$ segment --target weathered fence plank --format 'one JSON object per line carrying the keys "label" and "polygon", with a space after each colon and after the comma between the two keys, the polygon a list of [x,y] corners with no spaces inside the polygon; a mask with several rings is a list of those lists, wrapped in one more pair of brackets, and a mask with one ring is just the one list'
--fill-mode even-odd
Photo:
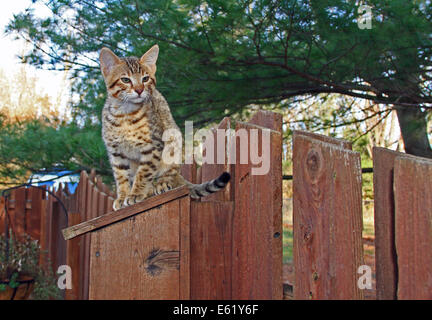
{"label": "weathered fence plank", "polygon": [[[236,146],[236,164],[234,178],[231,183],[234,187],[234,196],[235,204],[233,224],[233,238],[232,299],[282,299],[283,295],[282,288],[282,191],[281,170],[282,140],[281,129],[282,123],[280,115],[271,113],[275,119],[269,120],[270,123],[278,123],[278,131],[269,129],[259,125],[239,122],[236,123],[236,133],[240,132]],[[269,163],[268,172],[262,172],[258,174],[253,172],[258,166],[252,163],[249,148],[253,148],[261,156],[268,157]],[[242,152],[247,156],[247,163],[241,160]],[[255,137],[254,130],[259,140],[251,142],[251,137]],[[262,142],[262,135],[269,137],[269,141]],[[243,143],[241,139],[241,129],[245,134]]]}
{"label": "weathered fence plank", "polygon": [[394,178],[396,223],[396,246],[398,266],[398,299],[432,299],[432,192],[432,160],[418,157],[412,157],[400,156],[395,159]]}
{"label": "weathered fence plank", "polygon": [[29,188],[28,190],[29,198],[31,202],[31,208],[27,214],[26,219],[27,232],[33,239],[40,240],[41,216],[42,190],[38,188]]}
{"label": "weathered fence plank", "polygon": [[359,266],[363,265],[362,230],[362,203],[360,154],[295,132],[293,139],[293,178],[294,261],[295,270],[294,299],[363,299],[363,294],[357,285],[357,271]]}
{"label": "weathered fence plank", "polygon": [[[84,237],[84,241],[83,264],[83,275],[84,277],[82,285],[83,287],[83,299],[87,300],[89,297],[89,285],[90,263],[90,251],[91,235],[87,233]],[[86,180],[86,202],[84,215],[85,215],[84,221],[90,220],[94,217],[92,213],[93,209],[94,195],[93,191],[94,187],[93,178],[94,180],[94,172],[93,170]]]}
{"label": "weathered fence plank", "polygon": [[298,130],[294,130],[293,135],[300,135],[309,137],[316,140],[331,144],[339,147],[345,149],[352,150],[352,143],[349,141],[332,137],[327,136],[307,131]]}
{"label": "weathered fence plank", "polygon": [[19,188],[14,190],[15,200],[14,198],[15,207],[13,211],[11,209],[12,215],[11,213],[11,218],[13,226],[13,229],[17,237],[21,236],[25,233],[26,229],[26,208],[25,210],[26,204],[26,188]]}
{"label": "weathered fence plank", "polygon": [[6,227],[5,225],[6,221],[6,213],[4,208],[5,204],[5,200],[4,197],[1,197],[0,200],[0,235],[3,235],[6,230],[5,231]]}
{"label": "weathered fence plank", "polygon": [[[78,186],[76,190],[78,199],[78,211],[80,215],[80,222],[87,221],[87,206],[86,208],[88,193],[89,195],[88,186],[88,175],[86,171],[82,171],[80,175],[80,181]],[[79,266],[80,274],[79,273],[80,281],[80,293],[79,295],[80,299],[84,299],[88,298],[88,287],[85,286],[86,280],[88,277],[84,273],[85,269],[85,264],[86,260],[85,258],[87,250],[86,245],[88,235],[83,235],[85,236],[79,238],[80,244],[79,260],[80,268]]]}
{"label": "weathered fence plank", "polygon": [[231,278],[232,256],[231,248],[232,244],[232,232],[233,202],[222,202],[208,201],[202,202],[192,201],[191,206],[190,228],[191,234],[190,254],[191,284],[191,299],[231,299]]}
{"label": "weathered fence plank", "polygon": [[109,214],[94,217],[79,224],[63,230],[63,235],[66,240],[71,239],[80,235],[82,235],[99,228],[118,221],[160,205],[164,202],[169,201],[188,194],[189,192],[188,187],[180,187],[163,194],[162,196],[152,197],[143,202],[138,203],[133,206],[127,207]]}
{"label": "weathered fence plank", "polygon": [[191,203],[190,198],[186,196],[187,197],[182,197],[179,201],[179,216],[180,214],[179,235],[180,260],[179,281],[179,299],[184,300],[189,300],[191,297],[191,229]]}
{"label": "weathered fence plank", "polygon": [[397,260],[395,244],[395,219],[394,198],[393,185],[394,163],[395,158],[402,153],[383,148],[373,147],[373,163],[374,173],[373,177],[374,193],[374,217],[375,239],[375,254],[376,276],[376,296],[378,300],[389,300],[396,299],[397,293]]}
{"label": "weathered fence plank", "polygon": [[44,255],[48,254],[50,245],[49,244],[49,237],[48,232],[49,234],[50,225],[48,207],[49,203],[47,198],[45,198],[41,205],[41,221],[40,226],[41,224],[40,237],[40,246],[41,250],[44,254],[40,256],[40,263],[43,264],[44,262]]}
{"label": "weathered fence plank", "polygon": [[[182,254],[180,243],[180,200],[178,199],[166,203],[162,206],[152,208],[143,214],[137,215],[92,232],[90,286],[89,299],[180,299],[181,295],[180,282],[180,258]],[[188,271],[182,270],[183,274]]]}
{"label": "weathered fence plank", "polygon": [[[81,299],[81,272],[80,255],[80,245],[81,239],[78,238],[67,241],[67,256],[66,263],[71,269],[72,285],[71,289],[66,290],[65,295],[65,299],[70,300],[76,300]],[[68,217],[68,225],[72,226],[81,222],[81,218],[79,213],[70,213]]]}
{"label": "weathered fence plank", "polygon": [[192,183],[197,183],[197,169],[195,161],[193,164],[183,164],[181,167],[181,175],[188,181]]}
{"label": "weathered fence plank", "polygon": [[[66,241],[63,239],[61,230],[67,227],[68,223],[66,213],[61,205],[57,199],[53,200],[53,205],[51,213],[51,251],[50,256],[52,260],[53,268],[54,272],[56,272],[59,266],[66,264]],[[60,185],[58,189],[55,193],[58,198],[62,199],[62,186]]]}

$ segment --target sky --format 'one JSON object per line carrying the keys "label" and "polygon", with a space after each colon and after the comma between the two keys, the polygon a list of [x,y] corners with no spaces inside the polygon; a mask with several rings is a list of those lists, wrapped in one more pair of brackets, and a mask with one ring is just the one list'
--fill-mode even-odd
{"label": "sky", "polygon": [[[49,14],[48,9],[41,5],[32,4],[32,0],[15,0],[13,1],[2,1],[2,7],[0,11],[0,49],[0,67],[4,72],[6,77],[13,76],[23,65],[17,56],[23,52],[28,45],[22,40],[14,40],[14,36],[6,36],[4,30],[9,21],[14,17],[12,15],[23,11],[30,6],[36,9],[36,14],[43,16]],[[35,84],[40,91],[46,93],[55,100],[60,93],[62,96],[60,109],[65,107],[68,97],[67,91],[64,89],[67,84],[64,72],[60,72],[47,70],[41,70],[29,65],[26,65],[27,72],[37,77],[40,80]]]}

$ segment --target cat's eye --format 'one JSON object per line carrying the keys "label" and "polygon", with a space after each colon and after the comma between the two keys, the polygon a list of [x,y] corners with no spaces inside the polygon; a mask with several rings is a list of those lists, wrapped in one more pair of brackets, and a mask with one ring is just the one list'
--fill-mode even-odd
{"label": "cat's eye", "polygon": [[142,81],[143,83],[148,81],[149,80],[149,76],[144,76],[142,79]]}
{"label": "cat's eye", "polygon": [[129,83],[132,81],[128,78],[125,77],[121,78],[121,82],[122,81],[125,83]]}

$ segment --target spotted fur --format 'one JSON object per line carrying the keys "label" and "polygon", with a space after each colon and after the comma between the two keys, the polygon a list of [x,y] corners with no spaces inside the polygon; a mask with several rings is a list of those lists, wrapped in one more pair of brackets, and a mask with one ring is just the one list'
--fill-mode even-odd
{"label": "spotted fur", "polygon": [[162,154],[165,148],[171,148],[169,140],[165,143],[162,139],[163,132],[168,129],[174,129],[179,130],[173,118],[166,100],[156,88],[156,62],[159,50],[156,44],[140,58],[134,57],[118,58],[109,48],[102,48],[100,55],[100,63],[108,94],[102,113],[102,134],[108,153],[114,176],[116,182],[117,196],[113,206],[115,210],[141,201],[155,194],[159,194],[173,188],[185,185],[189,187],[191,197],[198,198],[220,190],[225,187],[230,178],[229,173],[223,173],[219,178],[200,184],[193,184],[184,179],[180,173],[180,165],[163,163]]}

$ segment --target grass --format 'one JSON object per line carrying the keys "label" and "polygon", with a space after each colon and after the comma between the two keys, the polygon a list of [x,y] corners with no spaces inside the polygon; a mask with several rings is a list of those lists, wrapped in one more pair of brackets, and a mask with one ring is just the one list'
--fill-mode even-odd
{"label": "grass", "polygon": [[284,228],[283,233],[283,263],[286,264],[291,264],[293,261],[293,233],[292,228]]}

